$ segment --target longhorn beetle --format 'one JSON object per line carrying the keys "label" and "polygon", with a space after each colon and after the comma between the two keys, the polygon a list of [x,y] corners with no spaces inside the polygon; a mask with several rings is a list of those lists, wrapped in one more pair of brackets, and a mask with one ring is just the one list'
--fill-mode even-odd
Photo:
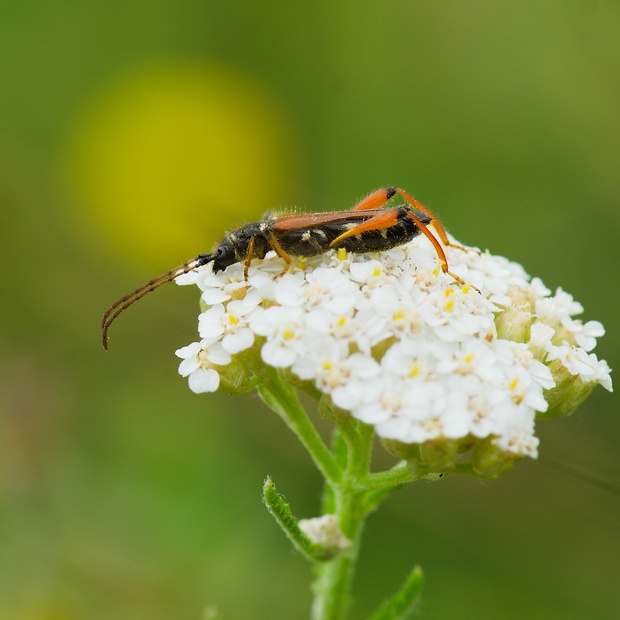
{"label": "longhorn beetle", "polygon": [[[107,349],[109,327],[120,314],[135,302],[161,286],[198,267],[213,263],[213,272],[218,272],[235,263],[241,262],[245,265],[244,274],[247,281],[249,267],[253,258],[263,259],[268,251],[272,250],[285,261],[285,266],[282,275],[288,271],[293,256],[311,257],[339,248],[358,253],[387,250],[406,243],[422,232],[434,246],[443,270],[461,284],[465,284],[460,277],[450,271],[444,250],[436,237],[428,228],[431,223],[444,245],[459,247],[449,241],[445,231],[431,212],[403,189],[392,187],[386,187],[375,191],[355,205],[351,210],[325,213],[275,216],[268,213],[261,221],[246,225],[227,235],[212,253],[201,254],[151,280],[115,302],[105,313],[102,320],[102,346]],[[397,194],[408,203],[384,209],[389,200]]]}

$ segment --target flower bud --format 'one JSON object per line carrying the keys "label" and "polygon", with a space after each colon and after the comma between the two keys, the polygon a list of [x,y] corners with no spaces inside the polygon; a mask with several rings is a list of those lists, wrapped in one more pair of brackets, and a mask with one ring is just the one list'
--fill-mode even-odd
{"label": "flower bud", "polygon": [[495,479],[510,470],[521,457],[508,451],[504,451],[490,440],[485,440],[477,443],[474,449],[471,461],[473,472],[478,476],[487,479]]}
{"label": "flower bud", "polygon": [[299,527],[302,531],[314,544],[323,548],[329,552],[335,552],[343,550],[350,546],[350,542],[340,529],[337,516],[333,514],[327,514],[319,517],[308,519],[300,519],[298,522]]}
{"label": "flower bud", "polygon": [[456,440],[440,439],[436,439],[423,443],[420,447],[421,458],[427,467],[431,470],[440,472],[443,471],[450,471],[455,467],[457,458],[459,445]]}
{"label": "flower bud", "polygon": [[233,358],[233,362],[227,366],[218,368],[220,376],[220,383],[219,390],[228,394],[239,394],[249,391],[255,387],[255,383],[252,378],[252,374],[248,370],[247,366],[237,362]]}
{"label": "flower bud", "polygon": [[504,310],[496,315],[495,323],[497,331],[497,337],[515,342],[525,342],[529,333],[529,328],[532,322],[532,314],[534,307],[531,291],[524,287],[512,284],[509,288],[507,294],[511,301],[510,305]]}
{"label": "flower bud", "polygon": [[554,388],[545,391],[545,398],[549,405],[548,411],[540,413],[536,417],[545,418],[551,418],[564,417],[573,413],[585,400],[590,394],[596,385],[596,382],[584,383],[580,376],[571,374],[567,368],[562,364],[560,360],[555,360],[549,366],[556,383]]}
{"label": "flower bud", "polygon": [[385,449],[391,454],[399,458],[408,462],[410,466],[414,466],[421,461],[420,447],[419,444],[415,444],[405,443],[400,441],[381,438],[381,442]]}

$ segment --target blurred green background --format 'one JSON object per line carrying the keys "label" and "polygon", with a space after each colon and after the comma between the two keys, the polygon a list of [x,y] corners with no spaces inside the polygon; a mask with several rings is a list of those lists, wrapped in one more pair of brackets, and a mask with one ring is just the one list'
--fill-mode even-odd
{"label": "blurred green background", "polygon": [[[307,618],[309,566],[292,551],[260,502],[261,482],[269,473],[300,517],[316,514],[320,480],[299,445],[255,396],[193,395],[178,374],[174,350],[196,339],[197,291],[169,286],[134,307],[111,330],[110,352],[101,349],[99,326],[102,311],[118,297],[161,272],[209,248],[224,232],[274,208],[295,207],[311,211],[344,209],[376,187],[396,183],[430,206],[456,238],[517,260],[551,287],[562,286],[586,306],[585,318],[602,320],[608,331],[595,352],[620,368],[617,277],[620,211],[620,4],[615,0],[524,0],[510,4],[481,1],[286,2],[166,0],[93,2],[25,0],[0,4],[0,249],[3,267],[0,342],[0,614],[3,620],[141,619],[199,618],[205,606],[216,603],[227,619]],[[612,619],[620,617],[620,496],[549,465],[548,455],[606,481],[619,480],[617,399],[600,388],[571,419],[540,423],[541,460],[524,462],[494,484],[454,477],[436,484],[419,484],[396,493],[369,522],[355,590],[355,618],[363,619],[417,562],[428,575],[419,618]]]}

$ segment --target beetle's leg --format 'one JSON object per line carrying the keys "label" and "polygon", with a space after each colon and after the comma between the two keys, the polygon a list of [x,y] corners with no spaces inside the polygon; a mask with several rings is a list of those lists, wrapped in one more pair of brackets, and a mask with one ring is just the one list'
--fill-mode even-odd
{"label": "beetle's leg", "polygon": [[281,273],[276,277],[280,277],[288,272],[292,262],[291,256],[285,252],[278,242],[276,237],[272,232],[269,236],[269,241],[271,248],[275,251],[277,255],[285,261],[285,267]]}
{"label": "beetle's leg", "polygon": [[446,232],[442,225],[439,222],[436,217],[428,208],[423,205],[407,192],[405,190],[398,188],[388,188],[388,191],[392,190],[403,198],[412,206],[417,210],[419,210],[427,214],[431,219],[432,223],[444,245],[453,247],[466,252],[470,250],[458,244],[451,242],[447,236]]}
{"label": "beetle's leg", "polygon": [[347,238],[361,234],[365,231],[387,229],[394,225],[398,222],[399,209],[393,209],[385,210],[377,209],[376,214],[364,222],[347,230],[331,241],[328,247],[333,247],[343,240]]}
{"label": "beetle's leg", "polygon": [[467,251],[463,246],[451,242],[447,236],[445,230],[436,217],[431,211],[403,189],[395,187],[387,187],[374,191],[354,206],[351,210],[369,210],[383,208],[391,198],[397,194],[403,198],[413,207],[417,210],[421,211],[428,215],[441,240],[444,245]]}
{"label": "beetle's leg", "polygon": [[[441,245],[429,229],[417,216],[413,211],[408,210],[407,214],[415,223],[420,230],[432,243],[436,251],[441,262],[441,267],[444,272],[449,275],[462,286],[466,286],[467,284],[460,276],[449,270],[447,259],[444,251]],[[472,285],[469,285],[479,293],[480,293],[480,290]],[[460,248],[462,247],[456,244],[451,244],[452,247]],[[427,209],[419,209],[428,214],[429,213]],[[440,227],[437,231],[442,230],[445,236],[445,231]],[[466,247],[461,249],[467,251]]]}
{"label": "beetle's leg", "polygon": [[437,231],[440,238],[444,245],[451,245],[445,231],[434,214],[406,191],[396,187],[381,188],[370,194],[351,209],[354,210],[366,210],[379,209],[386,205],[389,200],[397,194],[406,200],[414,208],[423,212],[428,215]]}
{"label": "beetle's leg", "polygon": [[397,192],[396,188],[390,187],[379,189],[373,192],[356,204],[351,210],[369,210],[378,209],[386,205],[387,203]]}
{"label": "beetle's leg", "polygon": [[[403,190],[398,188],[388,187],[375,191],[355,206],[352,210],[360,210],[377,209],[377,214],[362,224],[347,231],[332,241],[331,246],[346,238],[360,233],[366,230],[374,230],[384,228],[388,228],[397,222],[398,209],[381,209],[396,193],[407,201],[416,210],[421,211],[427,215],[444,245],[467,250],[461,246],[450,242],[444,229],[439,223],[432,212]],[[412,210],[408,210],[407,214],[414,222],[421,233],[425,235],[432,244],[441,263],[441,268],[443,272],[449,275],[462,286],[466,285],[465,281],[459,276],[450,270],[444,249],[430,229]]]}
{"label": "beetle's leg", "polygon": [[[374,230],[387,229],[398,222],[399,209],[391,209],[389,210],[377,210],[377,214],[361,224],[350,229],[333,240],[330,245],[332,247],[346,238],[360,234],[368,230]],[[420,232],[427,237],[434,247],[440,261],[442,270],[453,278],[462,285],[466,284],[459,276],[449,271],[447,259],[443,248],[437,239],[423,222],[411,211],[407,209],[407,215],[413,220]]]}
{"label": "beetle's leg", "polygon": [[244,263],[244,279],[247,283],[248,278],[248,274],[250,265],[253,258],[255,241],[255,237],[252,236],[249,242],[245,260]]}
{"label": "beetle's leg", "polygon": [[447,259],[443,248],[437,239],[428,228],[413,212],[408,210],[407,214],[414,222],[420,231],[427,237],[434,247],[441,263],[441,269],[447,274],[451,276],[460,284],[465,286],[465,282],[460,277],[449,270]]}

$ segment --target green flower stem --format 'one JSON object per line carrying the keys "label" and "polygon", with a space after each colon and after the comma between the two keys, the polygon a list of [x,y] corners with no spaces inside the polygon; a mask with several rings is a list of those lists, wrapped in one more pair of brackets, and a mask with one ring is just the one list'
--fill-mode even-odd
{"label": "green flower stem", "polygon": [[312,612],[312,620],[339,620],[345,618],[351,603],[350,592],[362,534],[364,522],[370,511],[366,499],[368,488],[364,482],[368,480],[374,430],[366,425],[345,420],[335,420],[347,448],[345,469],[342,480],[339,485],[331,485],[335,508],[341,530],[350,542],[349,547],[336,557],[318,566],[314,589],[315,597]]}
{"label": "green flower stem", "polygon": [[389,470],[382,472],[374,473],[369,476],[369,485],[378,491],[381,490],[386,490],[388,491],[395,490],[409,483],[417,480],[428,472],[425,470],[421,472],[419,466],[414,469],[408,465],[406,461],[401,461]]}
{"label": "green flower stem", "polygon": [[354,570],[358,555],[361,530],[361,523],[354,539],[348,549],[333,559],[317,566],[317,577],[313,585],[314,597],[311,616],[311,620],[341,620],[346,618],[352,601],[350,593]]}
{"label": "green flower stem", "polygon": [[338,464],[309,419],[307,414],[300,402],[295,389],[283,380],[277,371],[264,367],[260,375],[261,383],[257,386],[257,390],[262,400],[275,412],[280,416],[301,441],[326,480],[333,484],[338,482],[342,476],[342,471]]}
{"label": "green flower stem", "polygon": [[393,492],[401,488],[407,484],[418,480],[423,474],[407,465],[404,460],[388,471],[370,474],[367,483],[370,489],[366,498],[368,509],[373,510],[385,499]]}
{"label": "green flower stem", "polygon": [[339,620],[345,618],[352,601],[350,594],[354,571],[358,556],[361,536],[364,520],[368,513],[365,509],[364,492],[354,489],[357,485],[355,479],[346,474],[342,483],[334,490],[336,511],[341,529],[351,544],[342,552],[332,559],[316,567],[317,577],[313,585],[315,597],[312,610],[312,620]]}
{"label": "green flower stem", "polygon": [[[324,507],[327,513],[336,515],[341,532],[349,542],[348,546],[331,557],[310,541],[300,530],[289,506],[268,480],[264,489],[264,497],[269,509],[285,532],[302,553],[315,564],[316,578],[313,585],[314,598],[311,620],[345,620],[351,605],[351,588],[365,519],[389,493],[424,475],[428,471],[414,470],[401,463],[390,471],[374,474],[370,473],[374,431],[372,427],[332,411],[326,402],[319,404],[323,414],[333,419],[339,434],[333,444],[333,453],[324,443],[300,402],[295,388],[285,381],[280,372],[264,367],[259,374],[260,382],[257,389],[264,402],[281,417],[302,442],[325,479]],[[393,601],[389,609],[395,609]],[[402,600],[397,607],[402,608]]]}

